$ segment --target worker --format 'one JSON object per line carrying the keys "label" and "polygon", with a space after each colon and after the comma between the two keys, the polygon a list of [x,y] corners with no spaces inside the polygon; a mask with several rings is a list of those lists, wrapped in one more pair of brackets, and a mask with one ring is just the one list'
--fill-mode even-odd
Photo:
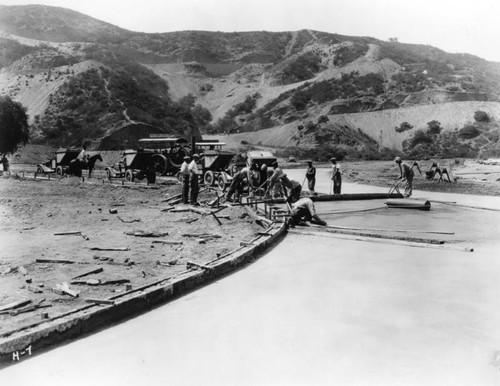
{"label": "worker", "polygon": [[412,195],[413,181],[414,175],[413,168],[416,166],[420,174],[421,174],[420,168],[417,162],[415,161],[412,166],[402,161],[401,157],[396,157],[394,161],[398,166],[400,171],[400,175],[399,179],[406,179],[406,182],[404,196],[406,199]]}
{"label": "worker", "polygon": [[273,174],[268,179],[269,184],[267,189],[266,192],[266,197],[271,191],[272,193],[272,197],[276,197],[281,195],[282,185],[281,187],[280,179],[284,174],[283,170],[279,167],[279,165],[277,161],[272,162],[273,170]]}
{"label": "worker", "polygon": [[199,185],[198,186],[199,181],[198,181],[200,173],[199,169],[197,164],[199,160],[199,155],[195,153],[192,157],[193,158],[188,167],[190,175],[190,204],[197,206],[199,205],[198,201]]}
{"label": "worker", "polygon": [[249,167],[245,167],[233,175],[231,183],[228,191],[226,196],[226,200],[231,202],[233,201],[232,197],[234,193],[236,201],[239,201],[240,196],[243,191],[245,180],[248,184],[250,190],[251,182],[251,171]]}
{"label": "worker", "polygon": [[184,204],[188,204],[189,202],[189,192],[190,176],[189,165],[190,157],[186,155],[186,156],[183,157],[183,162],[180,169],[180,176],[183,184],[182,191],[182,203]]}
{"label": "worker", "polygon": [[82,149],[79,153],[77,157],[75,158],[81,163],[86,163],[88,158],[88,156],[87,151],[86,153],[87,148],[86,144],[83,144]]}
{"label": "worker", "polygon": [[309,221],[312,223],[324,226],[328,224],[319,217],[316,211],[313,201],[307,197],[301,198],[292,205],[292,209],[289,220],[287,221],[286,226],[294,227],[298,224],[303,221]]}
{"label": "worker", "polygon": [[308,162],[307,160],[308,167],[306,171],[306,178],[308,182],[308,187],[309,191],[314,193],[315,192],[316,174],[316,169],[313,165],[313,161],[309,160]]}
{"label": "worker", "polygon": [[264,163],[263,163],[260,168],[259,173],[260,177],[259,178],[259,185],[261,189],[263,189],[264,193],[267,189],[268,183],[268,168],[266,164]]}
{"label": "worker", "polygon": [[280,181],[281,183],[286,189],[287,202],[291,203],[295,202],[300,199],[300,195],[301,193],[302,187],[300,183],[294,180],[290,180],[287,176],[286,174],[285,174],[281,176]]}
{"label": "worker", "polygon": [[446,175],[447,179],[447,182],[452,182],[448,171],[446,167],[441,168],[436,161],[433,161],[430,170],[425,172],[426,176],[426,179],[431,180],[433,181],[436,175],[440,175],[439,176],[438,182],[445,181],[446,181],[443,177]]}
{"label": "worker", "polygon": [[332,175],[331,179],[333,184],[333,194],[341,194],[341,188],[342,182],[340,164],[338,164],[336,158],[332,157],[330,160],[332,164]]}

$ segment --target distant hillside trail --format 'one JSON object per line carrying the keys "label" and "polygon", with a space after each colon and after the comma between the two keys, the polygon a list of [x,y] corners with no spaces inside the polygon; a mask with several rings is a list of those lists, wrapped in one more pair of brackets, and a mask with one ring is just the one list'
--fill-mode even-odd
{"label": "distant hillside trail", "polygon": [[298,33],[299,32],[295,31],[293,32],[292,33],[292,37],[286,48],[285,54],[285,58],[290,56],[291,53],[293,48],[294,47],[297,40]]}

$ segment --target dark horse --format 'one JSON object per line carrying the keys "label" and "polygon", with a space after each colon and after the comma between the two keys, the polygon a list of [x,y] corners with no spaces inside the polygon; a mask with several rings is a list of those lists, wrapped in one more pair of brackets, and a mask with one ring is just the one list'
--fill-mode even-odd
{"label": "dark horse", "polygon": [[82,170],[87,168],[89,172],[88,177],[90,178],[96,162],[98,160],[102,162],[103,160],[100,154],[96,154],[91,156],[85,161],[81,161],[77,159],[72,160],[69,165],[68,174],[74,175],[78,177],[82,177]]}

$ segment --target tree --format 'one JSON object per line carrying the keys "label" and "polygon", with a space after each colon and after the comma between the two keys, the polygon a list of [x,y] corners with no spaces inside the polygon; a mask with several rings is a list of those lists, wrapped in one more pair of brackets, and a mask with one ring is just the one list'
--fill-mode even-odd
{"label": "tree", "polygon": [[25,108],[19,103],[13,101],[9,96],[0,96],[0,155],[3,156],[14,153],[20,144],[25,144],[29,139],[29,134],[28,119]]}
{"label": "tree", "polygon": [[429,129],[429,133],[432,134],[440,134],[440,133],[442,129],[441,124],[440,122],[436,120],[433,120],[427,123]]}

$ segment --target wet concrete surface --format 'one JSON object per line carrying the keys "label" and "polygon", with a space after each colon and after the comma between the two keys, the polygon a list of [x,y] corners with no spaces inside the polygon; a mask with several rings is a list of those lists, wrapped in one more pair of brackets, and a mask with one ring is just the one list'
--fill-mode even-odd
{"label": "wet concrete surface", "polygon": [[[500,385],[500,229],[500,212],[433,203],[430,212],[385,208],[383,200],[317,203],[317,209],[332,226],[414,230],[410,234],[416,237],[436,237],[448,241],[452,247],[474,247],[474,253],[348,240],[339,235],[321,236],[291,234],[259,260],[242,270],[153,311],[92,335],[33,357],[0,371],[0,384],[79,385],[166,385],[332,385]],[[463,196],[416,192],[415,196],[485,207],[500,208],[499,198]],[[344,184],[345,193],[365,191],[363,186]],[[431,235],[423,232],[431,230],[454,232],[454,235]],[[319,182],[318,190],[328,192],[329,180]],[[289,171],[290,177],[303,175],[303,171]],[[351,212],[357,210],[374,209],[366,212]]]}

